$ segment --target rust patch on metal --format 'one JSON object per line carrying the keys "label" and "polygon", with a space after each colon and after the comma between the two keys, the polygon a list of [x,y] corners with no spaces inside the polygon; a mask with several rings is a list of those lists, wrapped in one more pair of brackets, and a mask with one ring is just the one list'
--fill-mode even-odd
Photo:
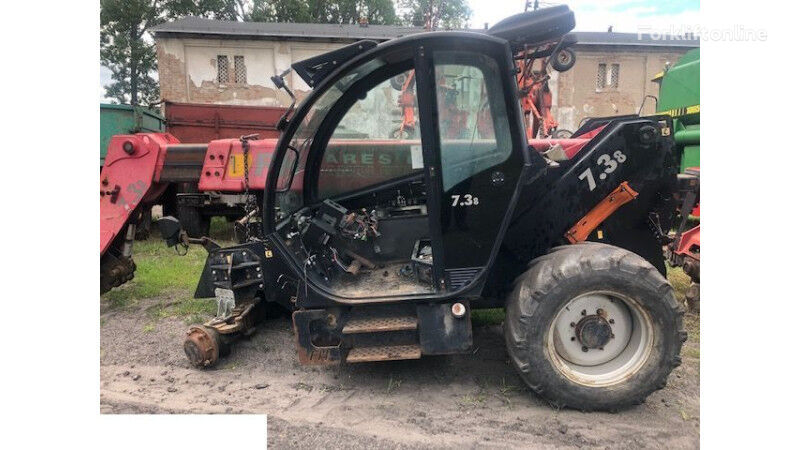
{"label": "rust patch on metal", "polygon": [[220,347],[219,336],[215,329],[205,326],[191,326],[184,342],[184,350],[191,364],[200,368],[212,366],[219,360]]}
{"label": "rust patch on metal", "polygon": [[370,333],[409,330],[415,330],[417,327],[417,317],[410,316],[370,317],[360,317],[350,319],[342,330],[342,334]]}
{"label": "rust patch on metal", "polygon": [[346,359],[347,363],[353,363],[375,361],[406,360],[407,359],[421,359],[421,349],[419,345],[398,345],[396,346],[386,346],[366,347],[354,348],[350,350]]}

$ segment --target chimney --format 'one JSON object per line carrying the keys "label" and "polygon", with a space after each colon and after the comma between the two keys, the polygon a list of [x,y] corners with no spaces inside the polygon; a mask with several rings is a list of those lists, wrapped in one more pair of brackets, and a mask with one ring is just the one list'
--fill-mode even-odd
{"label": "chimney", "polygon": [[485,22],[484,25],[484,30],[488,30],[489,26],[488,22]]}
{"label": "chimney", "polygon": [[364,27],[364,28],[368,27],[368,19],[365,17],[360,17],[358,21],[360,27]]}

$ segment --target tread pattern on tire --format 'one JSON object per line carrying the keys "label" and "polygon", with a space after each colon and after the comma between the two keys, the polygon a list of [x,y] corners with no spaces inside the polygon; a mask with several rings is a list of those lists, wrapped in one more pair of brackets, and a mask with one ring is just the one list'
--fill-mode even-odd
{"label": "tread pattern on tire", "polygon": [[[529,269],[517,278],[506,305],[506,316],[504,331],[508,354],[513,364],[525,382],[534,392],[547,400],[556,407],[568,406],[583,410],[615,410],[643,402],[652,392],[665,386],[671,370],[681,364],[680,351],[687,336],[683,323],[683,309],[675,298],[672,286],[653,266],[640,256],[618,247],[594,242],[586,242],[577,244],[554,247],[550,252],[533,260],[529,265]],[[641,385],[620,389],[617,385],[606,388],[583,388],[574,383],[575,391],[571,393],[566,379],[552,366],[547,358],[531,359],[531,346],[539,345],[531,335],[539,333],[532,330],[543,303],[547,301],[574,278],[591,273],[617,271],[628,274],[633,283],[644,283],[643,288],[652,290],[662,305],[651,305],[660,309],[663,316],[653,320],[673,321],[671,337],[663,336],[660,343],[666,348],[667,354],[657,355],[650,374],[644,380],[640,380],[641,369],[626,385],[643,381]],[[601,390],[614,388],[611,394],[584,401],[578,399],[587,395],[587,389]],[[560,387],[547,375],[548,369],[557,377],[561,377]],[[623,390],[629,390],[628,394],[622,397],[616,394]],[[650,356],[646,365],[648,369],[654,357]]]}

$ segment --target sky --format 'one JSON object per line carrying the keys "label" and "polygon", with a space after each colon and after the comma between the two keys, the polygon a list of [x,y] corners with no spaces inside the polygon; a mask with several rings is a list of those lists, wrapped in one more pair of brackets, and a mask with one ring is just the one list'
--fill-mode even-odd
{"label": "sky", "polygon": [[[647,32],[659,30],[668,31],[671,27],[675,28],[686,27],[685,32],[694,29],[701,24],[699,0],[573,0],[564,2],[550,1],[540,1],[540,8],[560,4],[568,4],[576,16],[576,31],[605,31],[612,25],[614,31],[635,33],[641,31]],[[467,0],[473,12],[470,24],[471,28],[482,28],[485,22],[491,26],[506,17],[524,11],[525,0]],[[107,101],[103,87],[110,82],[111,71],[101,66],[99,93],[101,102]]]}
{"label": "sky", "polygon": [[[692,28],[700,25],[700,0],[586,0],[554,1],[540,1],[540,7],[553,6],[557,4],[567,4],[576,16],[576,31],[605,31],[612,25],[615,32],[637,32],[641,28],[657,30],[669,30],[671,26],[677,27],[684,26]],[[490,26],[504,18],[524,10],[525,0],[468,0],[473,12],[471,26],[475,28],[482,28],[484,23],[488,22]]]}

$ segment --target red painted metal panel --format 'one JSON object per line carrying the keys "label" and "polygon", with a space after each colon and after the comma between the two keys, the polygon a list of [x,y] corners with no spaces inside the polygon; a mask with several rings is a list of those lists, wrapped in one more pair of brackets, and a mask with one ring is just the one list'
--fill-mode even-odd
{"label": "red painted metal panel", "polygon": [[[224,139],[210,142],[206,154],[198,186],[198,191],[244,192],[244,162],[241,141],[237,139]],[[249,156],[248,160],[249,184],[250,189],[263,190],[265,186],[266,178],[272,156],[277,143],[277,139],[262,139],[249,141]]]}
{"label": "red painted metal panel", "polygon": [[532,139],[528,141],[529,145],[539,152],[545,152],[557,144],[561,145],[565,152],[566,156],[570,159],[582,149],[591,139],[589,138],[571,138],[567,139]]}
{"label": "red painted metal panel", "polygon": [[[101,255],[105,252],[116,236],[124,230],[124,225],[139,204],[156,189],[162,189],[157,183],[164,160],[166,145],[179,142],[172,136],[165,133],[142,133],[134,135],[119,135],[111,137],[104,166],[101,171],[100,180],[100,248]],[[126,145],[130,150],[125,150]]]}
{"label": "red painted metal panel", "polygon": [[276,128],[276,124],[286,109],[281,107],[199,104],[165,102],[166,130],[177,137],[181,142],[190,143],[204,143],[219,139],[238,138],[245,135],[258,134],[261,139],[279,137],[280,133]]}
{"label": "red painted metal panel", "polygon": [[682,234],[675,253],[687,257],[699,260],[700,258],[700,224]]}

